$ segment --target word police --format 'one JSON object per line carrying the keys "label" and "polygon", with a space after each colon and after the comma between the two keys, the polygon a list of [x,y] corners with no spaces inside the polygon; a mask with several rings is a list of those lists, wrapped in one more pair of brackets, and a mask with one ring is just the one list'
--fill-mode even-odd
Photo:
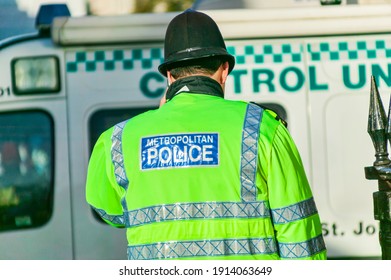
{"label": "word police", "polygon": [[217,166],[219,163],[219,137],[218,133],[191,133],[189,134],[180,134],[162,135],[142,138],[141,143],[141,170],[180,167],[203,166]]}

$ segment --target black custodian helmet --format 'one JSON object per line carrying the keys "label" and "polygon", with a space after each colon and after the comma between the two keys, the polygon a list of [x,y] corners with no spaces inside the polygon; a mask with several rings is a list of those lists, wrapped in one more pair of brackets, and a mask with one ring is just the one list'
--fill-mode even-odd
{"label": "black custodian helmet", "polygon": [[188,64],[192,60],[211,57],[221,57],[229,62],[229,74],[235,66],[235,58],[228,53],[223,38],[217,25],[212,18],[205,14],[191,9],[189,9],[184,12],[176,16],[168,25],[165,37],[164,50],[164,61],[158,68],[159,72],[166,77],[167,71],[177,66]]}

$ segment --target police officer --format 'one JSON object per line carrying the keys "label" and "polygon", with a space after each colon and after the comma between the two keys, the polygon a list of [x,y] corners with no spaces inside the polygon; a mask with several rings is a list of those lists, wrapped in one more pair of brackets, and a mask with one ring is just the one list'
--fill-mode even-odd
{"label": "police officer", "polygon": [[158,259],[326,259],[326,250],[321,230],[320,220],[300,156],[285,126],[273,112],[251,103],[224,100],[224,87],[227,77],[234,67],[235,59],[228,52],[217,24],[206,14],[188,9],[174,18],[168,26],[165,39],[165,60],[159,67],[160,73],[167,77],[169,86],[160,108],[142,114],[116,125],[101,135],[94,148],[89,164],[86,191],[87,201],[111,225],[127,228],[128,258],[137,260]]}

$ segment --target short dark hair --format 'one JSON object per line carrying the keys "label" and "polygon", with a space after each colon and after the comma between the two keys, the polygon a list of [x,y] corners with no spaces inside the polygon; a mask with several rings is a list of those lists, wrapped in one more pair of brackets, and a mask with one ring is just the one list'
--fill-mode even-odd
{"label": "short dark hair", "polygon": [[221,57],[218,56],[214,57],[210,57],[191,60],[187,61],[183,61],[175,65],[175,64],[169,70],[172,76],[176,79],[184,77],[191,75],[201,74],[208,75],[213,75],[222,64],[226,61]]}

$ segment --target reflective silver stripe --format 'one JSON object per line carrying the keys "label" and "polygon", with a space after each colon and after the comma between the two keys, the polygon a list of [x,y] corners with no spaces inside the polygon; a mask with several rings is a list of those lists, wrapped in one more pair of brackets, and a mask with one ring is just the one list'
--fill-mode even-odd
{"label": "reflective silver stripe", "polygon": [[272,209],[272,214],[273,222],[276,224],[282,224],[306,218],[317,213],[317,209],[313,198],[309,199],[287,207],[276,209]]}
{"label": "reflective silver stripe", "polygon": [[94,207],[93,208],[102,218],[111,222],[114,224],[121,225],[125,225],[125,223],[123,215],[110,215],[106,213],[103,209],[99,209]]}
{"label": "reflective silver stripe", "polygon": [[122,150],[122,135],[123,129],[127,121],[127,120],[115,125],[112,136],[111,141],[112,139],[112,145],[111,149],[112,161],[114,165],[114,170],[115,176],[117,183],[121,186],[126,190],[128,187],[129,182],[124,168],[124,162]]}
{"label": "reflective silver stripe", "polygon": [[247,202],[252,201],[256,201],[257,195],[257,188],[255,182],[257,167],[258,141],[259,136],[260,124],[262,120],[262,115],[263,109],[255,104],[249,103],[247,107],[247,110],[244,123],[242,138],[241,172],[241,200]]}
{"label": "reflective silver stripe", "polygon": [[[129,183],[124,166],[124,161],[122,149],[122,134],[124,127],[128,120],[122,122],[115,125],[112,136],[111,140],[112,140],[111,154],[114,167],[114,171],[116,180],[119,185],[124,188],[125,192],[127,190]],[[126,195],[121,199],[121,203],[124,213],[128,212],[128,208],[126,200]],[[127,227],[129,227],[129,221],[127,215],[123,215],[124,219],[123,223]]]}
{"label": "reflective silver stripe", "polygon": [[298,243],[279,243],[279,247],[280,253],[281,258],[291,258],[289,259],[298,258],[303,258],[312,256],[325,250],[326,248],[322,235],[319,235],[319,236],[307,241]]}
{"label": "reflective silver stripe", "polygon": [[180,241],[164,242],[152,244],[136,246],[128,246],[127,252],[129,260],[147,260],[156,259],[179,258],[193,257],[214,256],[244,255],[269,254],[277,254],[277,247],[275,241],[271,238],[252,238],[250,239],[235,239],[213,240],[191,241]]}
{"label": "reflective silver stripe", "polygon": [[189,203],[162,205],[155,206],[134,210],[128,212],[129,222],[130,226],[134,226],[156,222],[175,220],[189,219],[236,218],[247,218],[270,217],[270,211],[268,202],[262,201],[243,203],[227,202],[217,202],[195,203]]}

